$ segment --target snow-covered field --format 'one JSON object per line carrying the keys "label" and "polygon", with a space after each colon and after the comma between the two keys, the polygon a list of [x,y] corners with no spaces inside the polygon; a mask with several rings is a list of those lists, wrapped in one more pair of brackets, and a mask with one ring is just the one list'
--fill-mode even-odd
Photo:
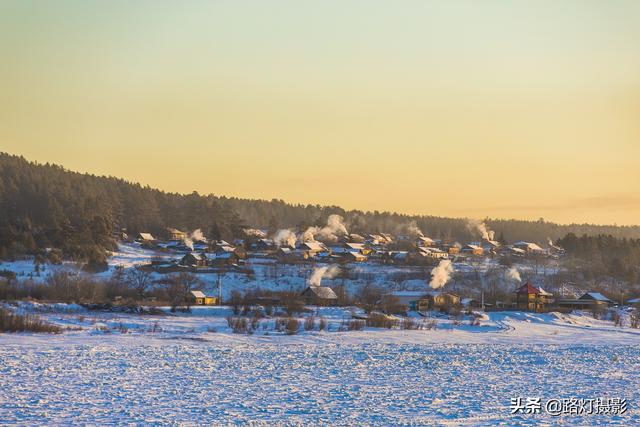
{"label": "snow-covered field", "polygon": [[[85,311],[82,307],[59,305],[55,307],[23,304],[16,310],[38,312],[44,319],[70,329],[59,335],[0,334],[0,425],[133,424],[215,424],[371,425],[640,425],[640,333],[635,329],[614,327],[612,323],[579,315],[491,313],[476,326],[455,323],[446,317],[436,317],[437,329],[408,331],[367,328],[363,331],[338,332],[339,324],[351,314],[343,309],[320,309],[318,313],[329,321],[329,331],[302,331],[298,335],[261,331],[251,335],[232,334],[226,324],[227,307],[196,308],[192,313],[173,316],[144,316]],[[510,399],[515,397],[566,398],[626,397],[630,408],[624,415],[564,416],[558,419],[544,414],[510,415]]]}

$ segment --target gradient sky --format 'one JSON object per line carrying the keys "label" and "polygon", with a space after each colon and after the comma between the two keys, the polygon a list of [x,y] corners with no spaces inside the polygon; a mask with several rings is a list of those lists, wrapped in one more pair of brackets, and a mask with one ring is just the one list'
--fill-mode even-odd
{"label": "gradient sky", "polygon": [[14,1],[0,0],[0,149],[36,161],[61,163],[69,169],[118,176],[168,190],[257,198],[280,198],[293,202],[335,204],[350,208],[452,216],[536,218],[565,222],[640,224],[640,1],[626,1],[490,1],[302,1]]}

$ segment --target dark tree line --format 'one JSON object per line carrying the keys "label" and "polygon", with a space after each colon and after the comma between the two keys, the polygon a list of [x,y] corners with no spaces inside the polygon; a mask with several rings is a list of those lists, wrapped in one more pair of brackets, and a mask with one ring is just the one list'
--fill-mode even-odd
{"label": "dark tree line", "polygon": [[637,283],[640,279],[640,239],[619,238],[609,235],[597,235],[593,236],[585,235],[579,237],[573,233],[569,233],[557,242],[567,251],[567,255],[583,262],[580,268],[584,273],[596,277],[610,276],[616,278],[625,280],[631,283]]}
{"label": "dark tree line", "polygon": [[[68,171],[60,166],[30,162],[21,157],[0,153],[0,260],[29,253],[45,256],[44,248],[53,248],[65,257],[97,263],[104,262],[105,250],[114,248],[114,232],[125,228],[129,234],[147,231],[159,236],[166,236],[166,227],[173,227],[186,230],[201,228],[210,239],[243,237],[243,229],[248,226],[266,229],[273,232],[280,228],[303,229],[312,225],[323,225],[331,213],[344,216],[349,231],[362,234],[375,232],[406,233],[408,224],[414,223],[427,235],[453,242],[464,242],[479,238],[468,228],[465,219],[428,216],[411,216],[388,212],[347,211],[335,206],[288,204],[281,200],[252,200],[209,195],[168,193],[113,177],[102,177]],[[599,226],[586,224],[560,225],[544,221],[496,220],[487,219],[485,223],[507,242],[526,240],[543,243],[549,238],[558,239],[569,233],[593,235],[605,234],[620,238],[640,238],[640,227]]]}

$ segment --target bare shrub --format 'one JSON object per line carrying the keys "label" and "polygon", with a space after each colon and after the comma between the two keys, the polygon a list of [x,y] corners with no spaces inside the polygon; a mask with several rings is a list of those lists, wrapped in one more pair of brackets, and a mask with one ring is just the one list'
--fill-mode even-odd
{"label": "bare shrub", "polygon": [[114,326],[113,329],[118,331],[123,334],[124,334],[128,333],[129,329],[124,323],[120,322],[120,323]]}
{"label": "bare shrub", "polygon": [[326,319],[323,317],[321,317],[319,321],[319,330],[321,331],[326,330],[328,325]]}
{"label": "bare shrub", "polygon": [[636,329],[640,328],[640,309],[636,308],[629,315],[630,327]]}
{"label": "bare shrub", "polygon": [[304,330],[306,331],[310,331],[314,330],[315,326],[315,318],[314,316],[310,316],[306,318],[304,322]]}
{"label": "bare shrub", "polygon": [[148,329],[148,332],[152,333],[161,332],[162,330],[162,328],[160,326],[158,321],[155,321],[152,326]]}
{"label": "bare shrub", "polygon": [[285,330],[287,335],[293,335],[297,334],[299,327],[299,322],[296,318],[290,317],[287,320],[286,324],[286,328]]}
{"label": "bare shrub", "polygon": [[416,330],[420,329],[420,325],[415,319],[407,317],[401,321],[399,325],[401,329],[406,330]]}
{"label": "bare shrub", "polygon": [[427,330],[433,330],[437,329],[437,322],[435,319],[431,319],[423,322],[423,328]]}
{"label": "bare shrub", "polygon": [[53,333],[59,333],[63,330],[55,325],[42,321],[39,317],[31,315],[21,315],[13,313],[11,311],[0,308],[0,332],[30,332]]}
{"label": "bare shrub", "polygon": [[346,328],[349,331],[362,331],[366,325],[366,323],[364,320],[356,319],[352,319],[347,323]]}
{"label": "bare shrub", "polygon": [[618,311],[614,311],[612,315],[612,319],[613,321],[615,326],[619,327],[623,327],[624,325],[624,320]]}
{"label": "bare shrub", "polygon": [[380,313],[372,313],[367,317],[366,322],[366,326],[380,328],[384,328],[391,329],[397,326],[398,320],[385,315]]}
{"label": "bare shrub", "polygon": [[230,316],[226,318],[228,325],[232,330],[233,333],[238,334],[242,334],[247,333],[248,328],[247,327],[247,319],[243,317]]}

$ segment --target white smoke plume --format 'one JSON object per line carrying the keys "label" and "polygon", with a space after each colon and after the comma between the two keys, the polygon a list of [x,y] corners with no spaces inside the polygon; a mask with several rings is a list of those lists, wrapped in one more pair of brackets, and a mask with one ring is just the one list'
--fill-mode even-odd
{"label": "white smoke plume", "polygon": [[309,227],[301,236],[300,238],[301,242],[314,242],[315,240],[315,235],[317,235],[320,229],[317,227]]}
{"label": "white smoke plume", "polygon": [[408,234],[412,237],[424,237],[424,235],[420,228],[418,227],[416,222],[415,221],[411,221],[407,226],[407,230]]}
{"label": "white smoke plume", "polygon": [[327,220],[327,225],[321,228],[317,227],[310,227],[302,234],[301,239],[302,242],[312,242],[318,240],[325,242],[336,242],[340,236],[349,235],[342,216],[335,214],[331,214]]}
{"label": "white smoke plume", "polygon": [[511,267],[507,272],[507,278],[518,282],[522,282],[522,280],[519,272],[516,267]]}
{"label": "white smoke plume", "polygon": [[184,245],[190,249],[192,252],[194,249],[193,240],[189,237],[184,237],[182,240]]}
{"label": "white smoke plume", "polygon": [[443,287],[449,280],[451,275],[454,271],[453,265],[450,260],[441,260],[438,266],[432,269],[431,274],[431,280],[429,284],[431,288],[436,289]]}
{"label": "white smoke plume", "polygon": [[207,239],[202,231],[198,228],[192,232],[189,239],[192,241],[196,241],[207,242]]}
{"label": "white smoke plume", "polygon": [[321,286],[321,282],[323,278],[331,279],[335,277],[339,274],[340,270],[339,266],[331,265],[333,266],[316,267],[313,271],[308,281],[309,286]]}
{"label": "white smoke plume", "polygon": [[479,234],[483,239],[493,241],[495,237],[495,232],[489,229],[484,222],[473,219],[467,219],[467,227],[471,232],[475,234]]}
{"label": "white smoke plume", "polygon": [[296,235],[291,230],[287,229],[280,229],[274,234],[273,240],[276,245],[281,247],[284,246],[295,248],[296,240]]}

